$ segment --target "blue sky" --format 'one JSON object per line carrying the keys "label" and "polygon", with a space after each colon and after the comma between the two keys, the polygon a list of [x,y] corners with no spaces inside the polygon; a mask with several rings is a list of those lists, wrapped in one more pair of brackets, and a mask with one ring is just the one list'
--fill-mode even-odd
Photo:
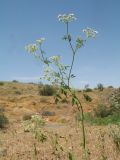
{"label": "blue sky", "polygon": [[82,29],[89,27],[96,29],[99,33],[97,36],[96,40],[89,40],[86,44],[77,54],[74,71],[77,76],[73,83],[75,87],[81,87],[88,83],[92,87],[96,86],[96,84],[100,82],[107,86],[107,85],[120,86],[120,76],[119,72],[120,66],[120,30],[120,1],[118,0],[51,0],[0,0],[0,67],[0,81],[10,81],[14,79],[25,82],[30,81],[39,81],[38,77],[42,76],[42,72],[43,66],[34,57],[25,52],[24,46],[29,43],[33,43],[37,39],[41,37],[45,37],[46,41],[44,45],[44,49],[47,52],[48,56],[55,55],[61,55],[64,60],[64,63],[70,63],[71,53],[65,42],[61,38],[65,33],[66,29],[64,24],[58,22],[57,17],[58,14],[70,13],[74,13],[78,20],[70,25],[70,30],[74,38],[78,35],[82,34]]}

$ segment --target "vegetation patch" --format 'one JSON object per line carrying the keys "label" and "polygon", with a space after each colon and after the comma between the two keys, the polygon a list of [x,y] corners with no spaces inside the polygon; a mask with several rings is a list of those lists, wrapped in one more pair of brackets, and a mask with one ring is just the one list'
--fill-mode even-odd
{"label": "vegetation patch", "polygon": [[120,122],[120,114],[116,114],[110,115],[106,117],[102,118],[103,117],[95,117],[91,114],[93,113],[86,113],[85,116],[85,121],[91,124],[100,125],[116,124],[119,124]]}
{"label": "vegetation patch", "polygon": [[3,114],[0,114],[0,129],[5,128],[6,124],[8,124],[8,122],[9,122],[7,117]]}
{"label": "vegetation patch", "polygon": [[103,84],[99,83],[98,85],[97,83],[97,88],[99,91],[103,91],[104,87]]}
{"label": "vegetation patch", "polygon": [[4,84],[4,82],[0,82],[0,86],[3,86]]}
{"label": "vegetation patch", "polygon": [[53,96],[55,93],[55,88],[51,85],[45,85],[40,88],[39,89],[39,94],[43,96]]}

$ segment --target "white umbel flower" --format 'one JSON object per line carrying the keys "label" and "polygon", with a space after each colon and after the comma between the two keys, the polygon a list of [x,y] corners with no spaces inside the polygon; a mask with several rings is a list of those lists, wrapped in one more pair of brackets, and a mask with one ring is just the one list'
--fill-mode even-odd
{"label": "white umbel flower", "polygon": [[97,33],[98,35],[98,31],[95,30],[87,27],[86,29],[83,29],[83,32],[86,34],[87,38],[95,38],[96,36]]}
{"label": "white umbel flower", "polygon": [[58,15],[58,20],[65,23],[68,23],[76,20],[76,19],[75,15],[71,13],[72,14],[66,14],[60,15],[62,14]]}
{"label": "white umbel flower", "polygon": [[45,40],[45,38],[41,38],[35,41],[37,42],[37,43],[41,45]]}
{"label": "white umbel flower", "polygon": [[28,44],[30,45],[26,45],[25,48],[29,53],[33,53],[37,51],[38,47],[36,44]]}
{"label": "white umbel flower", "polygon": [[54,62],[58,62],[60,60],[60,56],[53,56],[49,58]]}

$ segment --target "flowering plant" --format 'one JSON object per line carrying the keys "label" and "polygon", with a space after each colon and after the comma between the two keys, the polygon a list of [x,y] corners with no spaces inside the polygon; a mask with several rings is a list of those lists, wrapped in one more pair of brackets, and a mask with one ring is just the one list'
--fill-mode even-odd
{"label": "flowering plant", "polygon": [[26,49],[28,52],[33,54],[42,61],[45,66],[44,69],[44,73],[43,78],[49,81],[50,83],[59,85],[59,89],[55,96],[55,101],[56,103],[62,99],[62,93],[67,99],[67,95],[70,95],[72,105],[76,105],[78,110],[81,114],[81,121],[83,137],[83,147],[86,152],[86,140],[84,122],[84,113],[82,104],[80,100],[77,96],[76,92],[71,87],[71,78],[72,80],[75,76],[72,72],[73,67],[75,59],[76,54],[83,45],[84,45],[88,38],[95,38],[97,33],[99,33],[95,30],[90,28],[83,29],[84,34],[85,32],[86,38],[87,39],[84,39],[79,35],[76,40],[74,47],[73,45],[73,41],[72,36],[69,31],[69,24],[77,19],[74,14],[64,14],[62,15],[58,15],[58,20],[66,25],[66,33],[63,37],[63,40],[67,41],[71,50],[72,54],[72,58],[71,63],[70,65],[65,65],[62,63],[61,62],[61,57],[59,56],[53,56],[49,58],[47,58],[45,52],[42,48],[43,43],[45,40],[45,38],[41,38],[37,40],[35,44],[31,44],[26,46]]}

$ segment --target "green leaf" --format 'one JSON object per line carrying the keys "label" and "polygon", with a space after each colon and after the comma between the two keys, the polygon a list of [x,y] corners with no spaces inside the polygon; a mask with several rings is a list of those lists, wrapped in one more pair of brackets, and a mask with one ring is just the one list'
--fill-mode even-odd
{"label": "green leaf", "polygon": [[78,99],[74,93],[72,96],[72,106],[75,105],[79,105],[79,103]]}
{"label": "green leaf", "polygon": [[61,88],[61,93],[65,95],[67,98],[67,92],[68,86],[67,85],[63,85],[62,83],[60,90]]}
{"label": "green leaf", "polygon": [[76,49],[77,49],[81,48],[84,44],[84,40],[80,37],[78,37],[76,41]]}

